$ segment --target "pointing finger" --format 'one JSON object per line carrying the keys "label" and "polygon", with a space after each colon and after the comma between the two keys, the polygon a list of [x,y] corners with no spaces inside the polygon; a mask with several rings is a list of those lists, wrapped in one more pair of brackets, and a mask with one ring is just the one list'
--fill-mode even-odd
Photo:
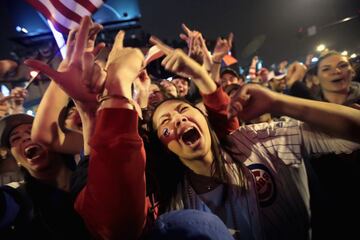
{"label": "pointing finger", "polygon": [[114,47],[122,49],[123,47],[123,43],[125,35],[125,32],[121,30],[117,33],[114,44]]}
{"label": "pointing finger", "polygon": [[182,28],[187,35],[190,36],[190,35],[192,31],[183,23],[182,26]]}
{"label": "pointing finger", "polygon": [[173,49],[167,45],[162,42],[161,40],[154,36],[151,36],[149,40],[152,44],[157,45],[160,50],[162,51],[167,55],[171,54],[173,51]]}

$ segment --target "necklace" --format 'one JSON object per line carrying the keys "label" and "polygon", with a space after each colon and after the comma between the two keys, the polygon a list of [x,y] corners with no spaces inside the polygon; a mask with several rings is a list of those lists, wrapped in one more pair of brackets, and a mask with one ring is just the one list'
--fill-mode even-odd
{"label": "necklace", "polygon": [[195,173],[189,170],[188,177],[190,184],[194,189],[197,194],[202,194],[211,191],[220,185],[221,183],[219,180],[213,177],[203,176]]}

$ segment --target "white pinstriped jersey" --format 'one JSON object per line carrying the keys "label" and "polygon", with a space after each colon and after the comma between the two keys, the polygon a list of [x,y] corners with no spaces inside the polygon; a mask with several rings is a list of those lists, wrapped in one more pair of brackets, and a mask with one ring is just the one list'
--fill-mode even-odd
{"label": "white pinstriped jersey", "polygon": [[264,232],[267,239],[311,239],[310,214],[310,198],[307,174],[305,167],[304,160],[307,156],[314,154],[338,153],[350,153],[355,150],[360,148],[360,145],[349,141],[332,137],[323,133],[318,132],[301,122],[293,120],[268,123],[263,123],[244,126],[235,131],[228,137],[229,147],[228,149],[232,156],[241,161],[251,170],[256,180],[256,186],[263,225]]}

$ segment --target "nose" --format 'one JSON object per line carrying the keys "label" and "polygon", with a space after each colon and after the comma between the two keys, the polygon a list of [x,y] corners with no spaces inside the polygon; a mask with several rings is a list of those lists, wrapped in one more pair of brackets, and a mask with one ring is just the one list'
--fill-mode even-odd
{"label": "nose", "polygon": [[175,122],[175,126],[178,127],[183,123],[187,122],[187,118],[184,116],[179,115],[176,119]]}
{"label": "nose", "polygon": [[338,74],[341,73],[341,68],[340,67],[336,67],[335,72],[336,73]]}
{"label": "nose", "polygon": [[22,142],[25,143],[31,141],[31,139],[30,134],[29,136],[23,137]]}

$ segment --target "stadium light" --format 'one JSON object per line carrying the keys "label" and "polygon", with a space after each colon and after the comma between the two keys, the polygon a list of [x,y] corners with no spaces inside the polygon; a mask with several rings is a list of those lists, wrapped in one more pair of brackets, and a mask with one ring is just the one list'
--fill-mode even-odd
{"label": "stadium light", "polygon": [[327,47],[323,44],[321,44],[317,46],[316,51],[321,52],[325,50],[326,48]]}

